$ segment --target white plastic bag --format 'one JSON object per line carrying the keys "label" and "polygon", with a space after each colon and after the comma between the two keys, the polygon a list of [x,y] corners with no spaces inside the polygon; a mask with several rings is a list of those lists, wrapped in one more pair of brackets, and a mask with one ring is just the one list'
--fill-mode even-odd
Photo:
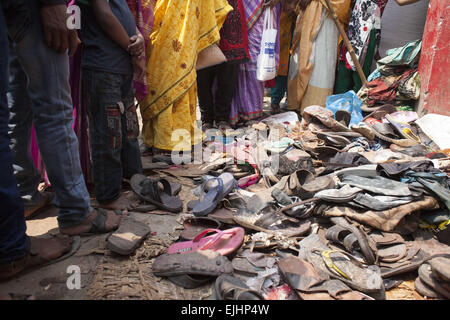
{"label": "white plastic bag", "polygon": [[450,117],[443,115],[430,113],[426,115],[415,121],[415,122],[430,139],[442,150],[450,148],[450,126],[448,125],[450,122]]}
{"label": "white plastic bag", "polygon": [[257,63],[257,79],[260,81],[266,81],[274,79],[276,76],[276,69],[275,48],[277,36],[277,29],[274,28],[273,13],[271,8],[267,7],[265,10],[264,22],[264,26],[261,43],[260,52],[258,56]]}

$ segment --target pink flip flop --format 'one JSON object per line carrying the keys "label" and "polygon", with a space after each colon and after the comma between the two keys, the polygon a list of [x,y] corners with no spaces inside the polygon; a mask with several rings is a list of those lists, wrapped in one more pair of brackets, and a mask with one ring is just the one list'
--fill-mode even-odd
{"label": "pink flip flop", "polygon": [[244,177],[238,180],[238,186],[239,188],[244,189],[251,185],[252,185],[258,182],[260,178],[260,175],[257,173],[252,175]]}
{"label": "pink flip flop", "polygon": [[[187,241],[175,243],[169,247],[167,253],[170,254],[174,254],[178,253],[181,254],[198,251],[199,250],[211,250],[217,252],[222,255],[225,256],[230,254],[237,250],[241,245],[243,241],[245,233],[244,229],[240,227],[236,227],[224,231],[216,229],[206,229],[195,237],[193,241]],[[216,234],[205,237],[209,232],[216,232]]]}

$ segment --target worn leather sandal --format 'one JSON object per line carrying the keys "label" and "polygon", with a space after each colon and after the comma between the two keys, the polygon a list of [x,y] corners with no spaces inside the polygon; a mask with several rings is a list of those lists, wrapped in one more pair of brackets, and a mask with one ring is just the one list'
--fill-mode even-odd
{"label": "worn leather sandal", "polygon": [[106,243],[106,247],[113,252],[122,255],[128,255],[132,254],[151,232],[150,228],[145,224],[141,222],[135,220],[130,217],[125,217],[127,218],[122,219],[119,228],[115,232],[108,236]]}
{"label": "worn leather sandal", "polygon": [[432,269],[429,263],[423,263],[419,268],[418,272],[420,280],[430,288],[447,299],[450,299],[450,283],[446,283],[438,280],[432,274]]}
{"label": "worn leather sandal", "polygon": [[163,210],[175,213],[182,211],[183,207],[183,202],[177,196],[173,196],[174,193],[172,189],[172,186],[168,180],[163,178],[157,179],[150,179],[143,175],[139,174],[135,174],[130,180],[130,184],[135,194],[147,202],[154,205],[159,208]]}
{"label": "worn leather sandal", "polygon": [[350,233],[344,239],[343,244],[346,249],[351,252],[353,249],[358,248],[362,253],[367,264],[371,265],[376,262],[377,248],[373,245],[371,246],[368,239],[366,234],[362,230],[347,222],[344,218],[340,217],[333,217],[329,219],[337,225],[348,230]]}
{"label": "worn leather sandal", "polygon": [[217,300],[265,300],[263,296],[258,292],[250,289],[245,283],[238,279],[232,276],[228,275],[220,275],[216,280],[214,287],[214,298]]}
{"label": "worn leather sandal", "polygon": [[358,291],[354,291],[340,280],[334,279],[327,279],[320,276],[319,275],[312,264],[302,259],[293,256],[281,259],[278,263],[278,266],[283,277],[287,282],[291,288],[293,288],[299,297],[304,300],[374,300],[374,299]]}
{"label": "worn leather sandal", "polygon": [[157,257],[154,261],[152,266],[152,270],[155,275],[162,277],[179,276],[187,274],[201,276],[214,276],[216,277],[222,274],[233,273],[233,267],[230,261],[227,257],[223,256],[217,252],[209,250],[202,250],[189,253],[179,254],[164,254]]}

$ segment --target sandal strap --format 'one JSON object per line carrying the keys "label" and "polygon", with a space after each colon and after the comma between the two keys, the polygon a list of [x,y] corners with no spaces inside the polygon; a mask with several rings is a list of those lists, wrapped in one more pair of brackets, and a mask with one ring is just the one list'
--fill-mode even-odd
{"label": "sandal strap", "polygon": [[343,243],[346,249],[351,252],[359,243],[357,237],[352,233],[351,233],[345,237]]}
{"label": "sandal strap", "polygon": [[[163,186],[163,192],[169,195],[172,195],[173,193],[172,186],[168,180],[164,178],[162,178],[156,183],[160,182]],[[158,187],[158,192],[160,191]]]}
{"label": "sandal strap", "polygon": [[216,235],[211,238],[206,244],[202,246],[201,250],[206,250],[210,248],[212,246],[223,236],[224,232],[218,229],[206,229],[196,236],[193,240],[194,244],[196,242],[198,242],[203,238],[209,233],[214,232],[216,232]]}
{"label": "sandal strap", "polygon": [[105,209],[99,208],[97,210],[97,215],[92,221],[92,225],[89,231],[91,233],[103,233],[107,230],[105,226],[107,214]]}
{"label": "sandal strap", "polygon": [[[142,187],[142,192],[145,196],[149,197],[158,202],[162,202],[161,199],[161,192],[166,193],[164,194],[172,195],[172,187],[170,183],[167,179],[163,178],[161,178],[157,180],[146,179],[148,180],[143,181],[141,185]],[[163,186],[163,190],[160,189],[159,184],[160,182]]]}
{"label": "sandal strap", "polygon": [[339,274],[348,280],[352,281],[351,280],[351,278],[336,266],[329,255],[329,254],[335,252],[339,252],[335,250],[326,250],[321,252],[322,259],[323,259],[327,267],[333,271]]}
{"label": "sandal strap", "polygon": [[141,183],[142,189],[142,194],[146,197],[148,197],[156,201],[160,202],[160,196],[159,192],[158,183],[157,185],[158,180],[146,179]]}
{"label": "sandal strap", "polygon": [[341,243],[342,245],[342,241],[344,241],[347,236],[351,234],[351,231],[339,225],[335,225],[329,228],[328,228],[325,235],[327,240],[330,240],[337,243]]}
{"label": "sandal strap", "polygon": [[214,199],[214,200],[219,196],[223,189],[223,181],[221,178],[216,177],[209,179],[208,179],[202,183],[201,187],[201,191],[199,199],[200,203],[204,198],[207,192],[205,192],[208,183],[212,181],[217,181],[218,183],[218,191],[216,196]]}
{"label": "sandal strap", "polygon": [[[230,287],[226,288],[228,289],[223,290],[222,295],[223,299],[225,300],[235,300],[235,289],[237,288],[234,288],[230,286]],[[227,295],[231,294],[229,293],[233,293],[232,297],[230,297],[227,299]]]}

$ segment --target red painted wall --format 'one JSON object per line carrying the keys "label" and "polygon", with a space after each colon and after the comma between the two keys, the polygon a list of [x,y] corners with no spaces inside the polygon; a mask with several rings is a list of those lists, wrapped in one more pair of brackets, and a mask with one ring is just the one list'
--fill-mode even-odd
{"label": "red painted wall", "polygon": [[425,28],[423,36],[421,58],[419,64],[419,71],[421,82],[421,96],[418,109],[420,113],[436,113],[450,116],[450,60],[449,56],[450,52],[450,0],[430,0]]}

